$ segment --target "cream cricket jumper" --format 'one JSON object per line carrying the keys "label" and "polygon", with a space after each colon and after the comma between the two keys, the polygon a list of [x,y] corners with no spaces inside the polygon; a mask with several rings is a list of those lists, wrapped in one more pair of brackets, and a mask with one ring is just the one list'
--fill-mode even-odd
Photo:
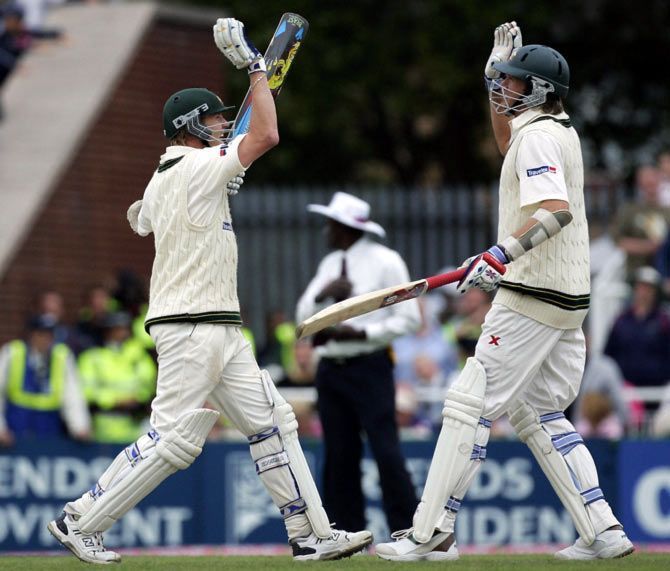
{"label": "cream cricket jumper", "polygon": [[[580,328],[588,310],[590,294],[590,274],[589,241],[583,191],[583,166],[580,142],[576,131],[572,128],[567,114],[547,115],[530,109],[512,121],[512,142],[504,160],[500,180],[498,241],[502,240],[521,227],[536,210],[541,200],[561,196],[539,193],[537,202],[529,203],[521,199],[521,180],[541,181],[543,176],[550,184],[546,187],[567,189],[567,199],[573,220],[556,235],[509,264],[494,301],[535,320],[558,329]],[[519,164],[518,157],[524,144],[541,144],[544,139],[555,150],[557,141],[559,151],[554,153],[556,164]],[[552,177],[564,177],[564,184],[557,185]]]}
{"label": "cream cricket jumper", "polygon": [[[233,230],[226,185],[229,180],[244,170],[237,156],[238,138],[229,145],[201,149],[179,146],[168,147],[145,192],[139,218],[140,234],[154,232],[155,254],[151,278],[149,308],[144,328],[160,323],[203,322],[241,325],[240,309],[237,293],[237,244]],[[205,224],[195,224],[189,214],[189,196],[194,193],[210,202],[210,221]]]}

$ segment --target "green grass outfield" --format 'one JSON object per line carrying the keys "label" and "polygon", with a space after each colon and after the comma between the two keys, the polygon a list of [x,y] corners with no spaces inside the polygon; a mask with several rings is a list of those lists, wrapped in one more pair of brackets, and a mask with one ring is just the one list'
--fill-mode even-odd
{"label": "green grass outfield", "polygon": [[[558,571],[578,569],[635,569],[636,571],[670,569],[670,554],[640,553],[618,560],[579,562],[565,562],[556,560],[550,555],[464,555],[456,562],[428,562],[400,564],[386,561],[367,555],[331,562],[295,562],[288,556],[204,556],[186,557],[158,556],[154,557],[138,556],[125,556],[121,566],[111,566],[105,568],[121,571],[139,570],[178,571],[226,569],[231,570],[250,570],[264,569],[271,570],[322,569],[381,570],[430,568],[434,569],[452,567],[457,571],[470,570],[492,571],[501,570],[537,570],[552,569]],[[56,570],[91,569],[100,567],[83,564],[72,557],[59,556],[39,557],[0,557],[0,570]]]}

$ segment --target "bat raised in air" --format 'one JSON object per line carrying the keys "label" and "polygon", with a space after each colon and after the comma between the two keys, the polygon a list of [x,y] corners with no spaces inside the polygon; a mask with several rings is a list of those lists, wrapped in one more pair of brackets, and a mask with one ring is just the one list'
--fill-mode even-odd
{"label": "bat raised in air", "polygon": [[378,290],[350,298],[334,304],[326,308],[299,324],[296,329],[296,334],[298,339],[311,335],[350,318],[365,314],[375,310],[393,305],[397,303],[418,297],[435,288],[460,281],[467,269],[463,268],[423,279]]}
{"label": "bat raised in air", "polygon": [[[282,16],[264,55],[267,71],[268,84],[272,95],[276,99],[284,83],[287,74],[309,28],[309,22],[301,16],[293,13],[284,13]],[[231,138],[248,132],[252,109],[252,95],[250,87],[239,109],[235,119]]]}

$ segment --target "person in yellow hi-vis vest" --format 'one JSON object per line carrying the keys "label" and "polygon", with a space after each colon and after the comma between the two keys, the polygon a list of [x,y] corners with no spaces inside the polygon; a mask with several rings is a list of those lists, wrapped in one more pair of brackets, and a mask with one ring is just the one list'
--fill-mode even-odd
{"label": "person in yellow hi-vis vest", "polygon": [[105,319],[105,345],[101,347],[94,347],[83,352],[79,357],[79,370],[84,386],[84,391],[92,413],[93,423],[93,437],[95,441],[105,443],[128,443],[137,439],[143,430],[142,422],[147,418],[147,406],[155,393],[156,369],[154,361],[139,341],[131,336],[131,318],[126,312],[114,312]]}
{"label": "person in yellow hi-vis vest", "polygon": [[13,340],[0,348],[0,446],[12,446],[15,437],[63,435],[68,434],[79,440],[87,440],[90,435],[90,417],[80,384],[74,357],[66,345],[54,342],[55,319],[47,314],[33,317],[29,322],[27,341]]}

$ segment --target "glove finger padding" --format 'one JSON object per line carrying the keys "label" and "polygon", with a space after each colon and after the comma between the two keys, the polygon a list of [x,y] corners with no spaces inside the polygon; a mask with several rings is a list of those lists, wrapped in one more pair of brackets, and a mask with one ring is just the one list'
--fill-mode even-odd
{"label": "glove finger padding", "polygon": [[485,67],[485,76],[490,79],[495,79],[500,77],[500,73],[492,67],[494,64],[508,61],[514,48],[521,46],[521,32],[515,21],[507,22],[497,27],[494,31],[494,42],[492,50]]}
{"label": "glove finger padding", "polygon": [[236,195],[244,182],[243,178],[246,172],[242,172],[232,179],[227,183],[227,191],[228,195],[232,196]]}
{"label": "glove finger padding", "polygon": [[252,43],[246,36],[243,23],[233,18],[220,18],[214,26],[213,31],[215,44],[224,55],[237,69],[242,69],[247,67],[252,63],[261,57],[259,52]]}
{"label": "glove finger padding", "polygon": [[216,24],[214,25],[213,30],[215,43],[221,52],[225,55],[231,49],[233,42],[230,33],[230,26],[228,21],[233,19],[218,19]]}
{"label": "glove finger padding", "polygon": [[469,288],[476,287],[488,292],[495,290],[498,286],[506,269],[504,265],[490,253],[486,252],[482,254],[471,258],[464,276],[458,284],[456,289],[460,293],[465,293]]}
{"label": "glove finger padding", "polygon": [[513,51],[523,46],[522,35],[520,27],[514,22],[512,27],[509,32],[512,37],[512,43]]}

